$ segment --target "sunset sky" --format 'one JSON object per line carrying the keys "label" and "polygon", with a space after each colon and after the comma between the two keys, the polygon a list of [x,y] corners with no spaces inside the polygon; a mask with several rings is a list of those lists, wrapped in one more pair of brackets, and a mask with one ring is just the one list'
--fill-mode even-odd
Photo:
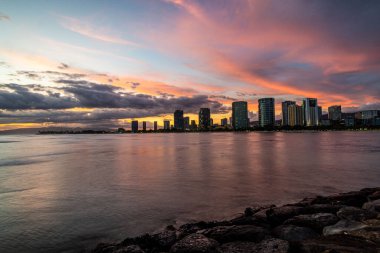
{"label": "sunset sky", "polygon": [[363,109],[380,109],[380,1],[296,0],[208,0],[81,0],[74,1],[48,0],[0,0],[0,130],[27,127],[62,126],[73,127],[128,127],[131,119],[152,121],[157,119],[162,126],[162,119],[171,119],[175,109],[182,109],[193,119],[197,119],[196,114],[200,107],[210,107],[214,119],[219,123],[220,118],[230,116],[231,103],[236,100],[248,100],[251,119],[255,119],[257,112],[257,98],[273,96],[276,100],[276,115],[280,118],[280,103],[285,100],[295,100],[300,103],[303,97],[317,97],[325,112],[329,105],[340,104],[345,112]]}

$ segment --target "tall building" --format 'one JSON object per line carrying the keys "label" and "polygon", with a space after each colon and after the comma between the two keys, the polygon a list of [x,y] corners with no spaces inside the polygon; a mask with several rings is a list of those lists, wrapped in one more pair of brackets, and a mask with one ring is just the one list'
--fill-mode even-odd
{"label": "tall building", "polygon": [[164,130],[170,130],[170,121],[168,120],[164,120]]}
{"label": "tall building", "polygon": [[341,106],[339,105],[335,105],[328,107],[328,119],[332,121],[340,121],[342,118]]}
{"label": "tall building", "polygon": [[303,100],[303,105],[304,121],[304,125],[307,126],[318,126],[319,124],[319,111],[316,98],[307,98]]}
{"label": "tall building", "polygon": [[262,127],[273,127],[275,123],[275,113],[274,98],[262,98],[258,100],[259,110],[259,125]]}
{"label": "tall building", "polygon": [[289,125],[288,118],[288,108],[290,105],[294,105],[297,103],[294,101],[285,101],[283,102],[282,103],[282,126],[287,126]]}
{"label": "tall building", "polygon": [[135,120],[131,122],[131,131],[134,133],[138,132],[138,122],[139,121]]}
{"label": "tall building", "polygon": [[190,118],[189,117],[185,117],[183,118],[184,126],[184,130],[189,130],[190,128]]}
{"label": "tall building", "polygon": [[184,128],[184,122],[183,111],[181,110],[176,110],[174,113],[174,128],[177,130],[183,130]]}
{"label": "tall building", "polygon": [[143,121],[143,131],[146,131],[146,121]]}
{"label": "tall building", "polygon": [[154,121],[154,131],[157,131],[158,129],[157,121]]}
{"label": "tall building", "polygon": [[195,121],[196,120],[191,120],[190,130],[191,129],[192,130],[196,130],[197,129],[197,125]]}
{"label": "tall building", "polygon": [[234,130],[244,130],[248,129],[249,125],[248,112],[248,107],[247,102],[243,101],[237,101],[232,103],[232,126]]}
{"label": "tall building", "polygon": [[209,108],[200,108],[199,115],[199,129],[209,129],[210,125],[210,121],[211,117],[210,110]]}
{"label": "tall building", "polygon": [[288,122],[288,126],[294,127],[295,126],[302,126],[304,121],[303,117],[303,113],[302,106],[296,105],[297,104],[292,104],[287,107],[288,108],[287,115],[288,115],[287,122]]}
{"label": "tall building", "polygon": [[226,118],[222,118],[221,121],[221,126],[226,127],[228,124],[228,119]]}
{"label": "tall building", "polygon": [[321,123],[322,117],[322,107],[320,106],[318,106],[318,125],[322,124]]}

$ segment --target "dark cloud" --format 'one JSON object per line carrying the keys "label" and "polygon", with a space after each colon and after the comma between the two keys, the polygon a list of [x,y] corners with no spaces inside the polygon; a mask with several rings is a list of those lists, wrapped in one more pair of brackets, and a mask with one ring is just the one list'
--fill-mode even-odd
{"label": "dark cloud", "polygon": [[138,83],[140,82],[126,82],[126,84],[131,85],[129,86],[133,89],[135,89],[142,84]]}
{"label": "dark cloud", "polygon": [[0,13],[0,21],[6,20],[7,21],[11,20],[10,19],[10,17],[2,13]]}
{"label": "dark cloud", "polygon": [[82,78],[87,76],[85,74],[77,73],[68,73],[56,71],[29,71],[25,70],[23,71],[16,71],[17,75],[21,75],[25,76],[29,78],[35,79],[39,79],[43,78],[48,77],[52,79],[65,79],[63,78],[70,79],[77,79]]}
{"label": "dark cloud", "polygon": [[61,64],[57,67],[60,69],[68,69],[69,67],[70,66],[64,63],[59,63]]}
{"label": "dark cloud", "polygon": [[235,101],[238,99],[230,97],[229,96],[221,95],[210,95],[209,98],[216,99],[221,99]]}

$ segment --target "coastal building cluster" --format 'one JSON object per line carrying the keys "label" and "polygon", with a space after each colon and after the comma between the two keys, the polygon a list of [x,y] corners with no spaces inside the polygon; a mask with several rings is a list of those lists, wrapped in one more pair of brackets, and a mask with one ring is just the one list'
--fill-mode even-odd
{"label": "coastal building cluster", "polygon": [[[262,98],[258,100],[258,121],[250,121],[248,114],[248,103],[245,101],[236,101],[232,103],[232,117],[228,118],[222,118],[220,124],[213,121],[210,108],[200,108],[198,116],[198,125],[196,121],[184,116],[184,111],[179,109],[174,111],[174,119],[173,123],[169,120],[163,120],[163,130],[170,131],[170,130],[181,131],[200,131],[216,129],[246,130],[254,128],[272,129],[276,127],[281,127],[285,129],[300,128],[327,127],[341,127],[370,126],[380,126],[380,110],[372,110],[360,111],[353,113],[342,113],[341,106],[337,105],[329,106],[327,115],[322,113],[322,107],[318,105],[317,98],[305,98],[300,106],[294,101],[286,101],[282,102],[282,120],[275,120],[275,98]],[[139,132],[139,123],[136,119],[131,122],[131,132]],[[158,121],[153,121],[153,131],[158,131]],[[143,120],[142,127],[142,131],[147,131],[147,123]]]}

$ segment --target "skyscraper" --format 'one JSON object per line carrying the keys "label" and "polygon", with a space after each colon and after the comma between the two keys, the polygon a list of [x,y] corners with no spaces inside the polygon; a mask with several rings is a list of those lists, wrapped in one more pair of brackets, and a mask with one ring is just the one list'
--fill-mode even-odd
{"label": "skyscraper", "polygon": [[287,126],[289,125],[288,118],[288,106],[293,105],[297,104],[296,103],[295,101],[285,101],[283,102],[282,103],[282,126]]}
{"label": "skyscraper", "polygon": [[164,130],[170,130],[170,121],[168,120],[164,120]]}
{"label": "skyscraper", "polygon": [[131,131],[134,133],[138,132],[138,122],[139,121],[135,120],[131,122]]}
{"label": "skyscraper", "polygon": [[154,121],[154,131],[157,131],[158,129],[157,121]]}
{"label": "skyscraper", "polygon": [[209,129],[210,125],[210,117],[211,119],[210,109],[208,108],[200,108],[199,115],[199,129],[200,129],[204,130]]}
{"label": "skyscraper", "polygon": [[288,126],[294,127],[295,126],[302,126],[304,121],[303,118],[303,113],[302,106],[296,105],[297,104],[292,104],[288,106],[288,113],[287,111],[288,119],[287,117]]}
{"label": "skyscraper", "polygon": [[243,101],[237,101],[232,103],[232,126],[234,130],[244,130],[248,129],[249,125],[248,112],[248,107],[247,102]]}
{"label": "skyscraper", "polygon": [[146,131],[146,121],[143,121],[143,131]]}
{"label": "skyscraper", "polygon": [[259,125],[262,127],[273,127],[275,123],[275,115],[274,98],[262,98],[258,100],[259,112]]}
{"label": "skyscraper", "polygon": [[196,130],[197,129],[197,125],[195,121],[196,120],[191,120],[190,130],[191,129],[192,130]]}
{"label": "skyscraper", "polygon": [[190,119],[191,118],[187,117],[182,118],[184,119],[184,130],[189,130],[190,128]]}
{"label": "skyscraper", "polygon": [[340,121],[342,117],[341,106],[339,105],[335,105],[328,107],[328,119],[332,121]]}
{"label": "skyscraper", "polygon": [[174,113],[174,128],[177,130],[183,130],[184,128],[184,122],[183,111],[181,110],[176,110]]}
{"label": "skyscraper", "polygon": [[221,126],[226,127],[228,124],[228,119],[226,118],[222,118],[221,121]]}
{"label": "skyscraper", "polygon": [[318,126],[319,124],[319,111],[316,98],[307,98],[303,100],[303,105],[304,121],[304,125],[307,126]]}

